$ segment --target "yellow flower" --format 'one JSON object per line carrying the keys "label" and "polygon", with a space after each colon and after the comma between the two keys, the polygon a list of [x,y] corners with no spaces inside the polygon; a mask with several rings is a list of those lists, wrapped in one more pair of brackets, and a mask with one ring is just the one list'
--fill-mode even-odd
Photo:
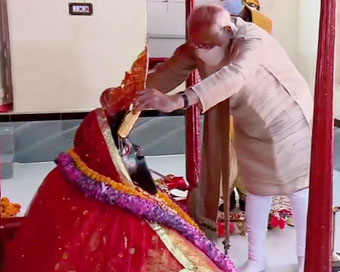
{"label": "yellow flower", "polygon": [[11,203],[9,199],[5,197],[0,200],[0,212],[1,218],[6,218],[13,217],[20,212],[21,206],[20,204],[15,203]]}

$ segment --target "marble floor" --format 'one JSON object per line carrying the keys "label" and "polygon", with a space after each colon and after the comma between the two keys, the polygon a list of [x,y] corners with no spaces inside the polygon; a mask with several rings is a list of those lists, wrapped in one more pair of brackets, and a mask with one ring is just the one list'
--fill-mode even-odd
{"label": "marble floor", "polygon": [[[43,179],[49,171],[55,167],[55,163],[49,162],[44,163],[14,164],[14,179],[2,180],[2,195],[7,196],[13,201],[22,204],[22,210],[20,215],[24,214]],[[267,240],[268,262],[270,267],[268,271],[283,272],[288,272],[295,271],[296,267],[295,250],[295,233],[294,228],[289,227],[284,230],[273,230],[269,231]],[[152,156],[147,158],[149,167],[164,174],[184,175],[185,171],[185,159],[183,155],[173,155],[171,156]],[[237,235],[231,236],[231,245],[230,256],[235,262],[238,265],[242,264],[247,258],[247,238]],[[334,204],[340,205],[340,194],[335,192],[340,192],[340,172],[335,171],[334,195]],[[337,218],[336,239],[336,249],[340,252],[340,214]]]}

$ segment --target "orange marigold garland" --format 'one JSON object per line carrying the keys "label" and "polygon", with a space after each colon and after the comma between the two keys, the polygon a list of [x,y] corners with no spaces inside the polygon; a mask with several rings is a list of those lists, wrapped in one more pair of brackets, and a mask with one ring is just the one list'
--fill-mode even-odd
{"label": "orange marigold garland", "polygon": [[16,203],[11,203],[9,199],[10,198],[3,197],[5,198],[1,198],[0,203],[0,210],[1,218],[8,218],[16,216],[20,211],[21,207],[21,205]]}
{"label": "orange marigold garland", "polygon": [[[115,189],[120,191],[131,195],[138,196],[145,199],[151,199],[160,204],[164,204],[173,210],[191,225],[198,229],[200,229],[193,219],[185,212],[184,212],[182,208],[173,201],[170,198],[166,193],[159,191],[156,198],[144,191],[138,191],[136,188],[120,183],[114,181],[108,177],[101,175],[97,172],[89,168],[74,151],[73,149],[68,152],[75,162],[78,168],[87,176],[97,181],[102,182],[110,186]],[[161,200],[165,203],[160,203]]]}

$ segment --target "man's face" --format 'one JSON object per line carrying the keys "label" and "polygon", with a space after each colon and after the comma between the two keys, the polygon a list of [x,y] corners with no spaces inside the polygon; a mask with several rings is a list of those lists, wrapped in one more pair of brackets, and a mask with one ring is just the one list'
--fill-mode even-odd
{"label": "man's face", "polygon": [[192,28],[189,32],[189,38],[190,42],[195,48],[199,48],[210,49],[216,46],[222,45],[221,44],[221,35],[223,31],[223,27],[216,25],[218,24],[214,24],[210,25],[202,25],[198,27]]}

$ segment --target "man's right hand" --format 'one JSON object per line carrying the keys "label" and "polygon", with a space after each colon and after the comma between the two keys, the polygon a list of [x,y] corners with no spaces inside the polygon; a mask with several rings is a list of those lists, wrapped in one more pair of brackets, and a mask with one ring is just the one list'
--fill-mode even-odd
{"label": "man's right hand", "polygon": [[134,110],[137,111],[152,110],[156,110],[167,113],[180,109],[184,107],[184,102],[181,96],[177,94],[173,95],[167,95],[155,89],[145,89],[140,92],[134,104]]}

